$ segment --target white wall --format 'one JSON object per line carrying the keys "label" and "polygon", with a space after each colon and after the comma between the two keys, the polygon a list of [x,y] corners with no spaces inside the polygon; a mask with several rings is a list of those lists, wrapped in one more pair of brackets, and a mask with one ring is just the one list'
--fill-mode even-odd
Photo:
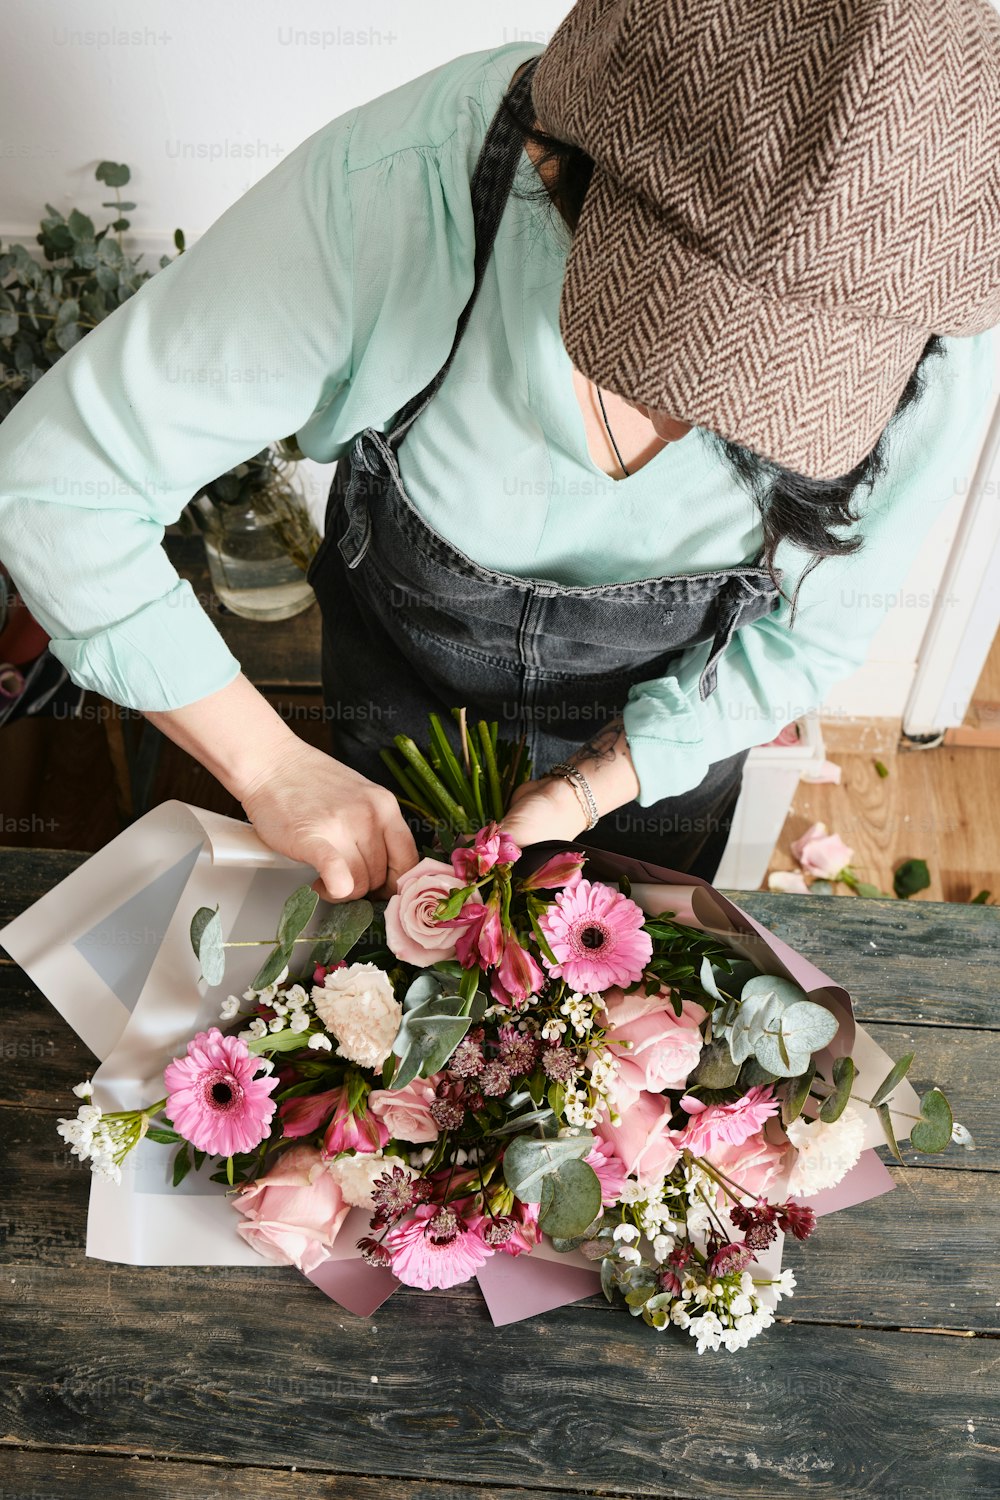
{"label": "white wall", "polygon": [[[115,196],[92,175],[101,159],[128,163],[133,176],[121,197],[136,204],[126,242],[154,273],[161,253],[174,254],[173,232],[179,225],[190,243],[286,154],[329,120],[457,55],[527,39],[544,45],[572,5],[568,0],[239,0],[4,0],[0,14],[0,242],[21,241],[40,256],[35,239],[46,201],[66,214],[73,206],[93,216],[99,228],[113,216],[99,205]],[[308,461],[301,467],[311,509],[321,522],[332,469]]]}
{"label": "white wall", "polygon": [[132,217],[134,244],[167,248],[178,223],[193,239],[289,151],[328,120],[454,56],[520,39],[546,40],[572,5],[562,0],[270,0],[2,0],[2,88],[0,92],[0,238],[34,235],[45,199],[60,208],[95,209],[108,194],[92,176],[101,158],[128,162],[134,175],[128,196],[139,204]]}

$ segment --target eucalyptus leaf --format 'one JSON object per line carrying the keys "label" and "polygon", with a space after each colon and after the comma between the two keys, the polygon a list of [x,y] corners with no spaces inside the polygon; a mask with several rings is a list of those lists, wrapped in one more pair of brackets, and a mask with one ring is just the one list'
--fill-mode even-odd
{"label": "eucalyptus leaf", "polygon": [[374,916],[374,906],[366,898],[353,901],[335,904],[322,917],[317,927],[315,935],[317,940],[309,955],[309,966],[313,969],[318,965],[329,967],[346,958],[351,950],[372,924]]}
{"label": "eucalyptus leaf", "polygon": [[702,961],[700,972],[700,982],[705,992],[720,1002],[724,1002],[724,998],[718,988],[710,958],[706,955]]}
{"label": "eucalyptus leaf", "polygon": [[796,1077],[806,1068],[812,1055],[827,1045],[837,1033],[839,1026],[837,1019],[826,1007],[807,1000],[802,1000],[789,1005],[780,1018],[780,1035],[764,1034],[757,1039],[754,1049],[758,1062],[779,1076]]}
{"label": "eucalyptus leaf", "polygon": [[601,1262],[600,1271],[601,1289],[607,1300],[613,1304],[615,1291],[618,1286],[618,1268],[614,1260],[606,1256]]}
{"label": "eucalyptus leaf", "polygon": [[503,1160],[504,1180],[517,1197],[526,1203],[541,1202],[541,1182],[565,1161],[579,1159],[587,1155],[594,1143],[594,1137],[589,1131],[580,1135],[543,1139],[524,1136],[516,1137],[505,1150]]}
{"label": "eucalyptus leaf", "polygon": [[419,1075],[427,1077],[441,1070],[471,1026],[470,1018],[455,1014],[455,1007],[460,1004],[458,997],[448,995],[430,999],[418,1008],[405,1012],[393,1045],[393,1053],[400,1059],[399,1068],[393,1082],[393,1088],[402,1088]]}
{"label": "eucalyptus leaf", "polygon": [[903,1055],[894,1065],[887,1076],[873,1094],[869,1102],[872,1107],[880,1105],[891,1093],[905,1075],[913,1061],[915,1053],[911,1052]]}
{"label": "eucalyptus leaf", "polygon": [[442,994],[445,987],[445,979],[429,970],[425,970],[416,976],[407,989],[402,1002],[404,1011],[410,1011],[422,1006],[429,1000],[436,999]]}
{"label": "eucalyptus leaf", "polygon": [[200,963],[203,977],[209,986],[216,986],[223,980],[225,968],[225,955],[221,923],[217,908],[200,907],[195,913],[189,929],[192,946]]}
{"label": "eucalyptus leaf", "polygon": [[491,1134],[495,1136],[516,1133],[530,1126],[548,1123],[554,1118],[552,1109],[547,1107],[534,1109],[523,1114],[506,1119],[492,1129]]}
{"label": "eucalyptus leaf", "polygon": [[782,1102],[781,1113],[782,1124],[787,1125],[799,1117],[809,1094],[811,1085],[816,1072],[815,1063],[811,1061],[805,1071],[791,1081],[791,1085],[785,1094]]}
{"label": "eucalyptus leaf", "polygon": [[879,1104],[876,1109],[887,1142],[891,1149],[893,1155],[898,1162],[902,1163],[903,1159],[896,1141],[888,1104]]}
{"label": "eucalyptus leaf", "polygon": [[953,1125],[953,1114],[946,1096],[938,1088],[933,1088],[921,1099],[921,1118],[913,1126],[910,1132],[910,1141],[914,1149],[926,1154],[933,1154],[944,1150],[951,1141]]}
{"label": "eucalyptus leaf", "polygon": [[[756,1046],[768,1030],[776,1027],[788,1003],[784,997],[773,989],[766,988],[753,991],[746,999],[741,999],[740,1010],[730,1029],[729,1037],[730,1051],[734,1062],[741,1064],[752,1055],[760,1056]],[[772,1072],[784,1074],[784,1069],[773,1068],[764,1058],[760,1058],[764,1065],[770,1067]]]}
{"label": "eucalyptus leaf", "polygon": [[715,1038],[702,1049],[699,1060],[688,1081],[689,1086],[698,1085],[714,1089],[726,1089],[735,1082],[740,1073],[740,1064],[732,1058],[728,1040]]}
{"label": "eucalyptus leaf", "polygon": [[807,999],[806,993],[799,985],[781,976],[776,976],[759,974],[747,981],[741,991],[740,998],[744,1002],[752,998],[771,995],[780,997],[787,1005]]}
{"label": "eucalyptus leaf", "polygon": [[319,900],[318,893],[308,885],[303,885],[294,890],[284,903],[277,927],[277,942],[280,947],[290,948],[293,942],[302,932],[312,917]]}
{"label": "eucalyptus leaf", "polygon": [[602,1192],[600,1180],[592,1167],[581,1159],[571,1159],[561,1163],[555,1172],[542,1178],[542,1196],[539,1209],[539,1227],[544,1233],[565,1239],[583,1234],[601,1212]]}
{"label": "eucalyptus leaf", "polygon": [[276,981],[284,968],[290,964],[293,951],[291,947],[284,947],[279,945],[271,953],[261,966],[257,973],[250,982],[249,988],[259,991],[263,990]]}
{"label": "eucalyptus leaf", "polygon": [[778,1076],[760,1064],[756,1058],[752,1056],[741,1065],[736,1085],[744,1092],[753,1087],[764,1087],[776,1082]]}
{"label": "eucalyptus leaf", "polygon": [[835,1059],[832,1071],[834,1090],[822,1103],[819,1113],[819,1119],[825,1123],[832,1123],[839,1118],[848,1104],[856,1075],[856,1068],[851,1056],[842,1056]]}

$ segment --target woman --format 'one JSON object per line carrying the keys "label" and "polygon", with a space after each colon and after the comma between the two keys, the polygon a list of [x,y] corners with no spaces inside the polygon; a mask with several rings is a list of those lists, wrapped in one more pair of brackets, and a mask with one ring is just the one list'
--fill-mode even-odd
{"label": "woman", "polygon": [[[311,864],[330,899],[390,891],[418,854],[376,753],[400,728],[422,737],[428,709],[463,704],[527,735],[535,772],[506,821],[520,842],[577,836],[711,878],[719,861],[748,749],[813,704],[863,660],[869,637],[981,425],[1000,299],[997,258],[1000,23],[983,0],[910,0],[904,5],[708,0],[690,29],[683,0],[581,0],[543,51],[517,43],[459,58],[333,121],[304,143],[46,375],[0,428],[0,553],[75,680],[140,709],[231,789],[268,845]],[[324,690],[335,740],[332,758],[300,741],[249,683],[159,549],[160,530],[198,486],[290,429],[310,457],[338,458],[322,547],[309,573],[324,613]],[[114,482],[114,504],[63,503],[52,470]],[[259,375],[187,382],[170,371],[209,366]]]}

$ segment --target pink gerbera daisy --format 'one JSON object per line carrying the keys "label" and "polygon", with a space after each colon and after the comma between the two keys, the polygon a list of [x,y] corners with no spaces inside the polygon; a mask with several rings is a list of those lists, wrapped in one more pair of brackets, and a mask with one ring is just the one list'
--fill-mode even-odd
{"label": "pink gerbera daisy", "polygon": [[685,1094],[680,1099],[680,1106],[691,1116],[681,1136],[681,1144],[696,1154],[713,1149],[723,1143],[739,1145],[759,1132],[766,1119],[778,1112],[779,1102],[773,1097],[772,1086],[753,1086],[738,1100],[720,1104],[707,1105],[696,1097]]}
{"label": "pink gerbera daisy", "polygon": [[553,904],[539,917],[539,925],[557,961],[555,965],[544,959],[551,975],[563,978],[580,993],[602,992],[614,986],[625,986],[639,979],[652,953],[652,938],[643,930],[644,914],[636,903],[605,884],[582,879],[556,894]]}
{"label": "pink gerbera daisy", "polygon": [[168,1095],[165,1111],[174,1128],[197,1149],[225,1157],[254,1149],[269,1133],[270,1122],[277,1106],[269,1096],[279,1082],[277,1074],[260,1078],[254,1076],[266,1061],[250,1054],[246,1044],[234,1035],[223,1035],[216,1026],[197,1034],[188,1045],[186,1057],[176,1058],[165,1068],[164,1079]]}
{"label": "pink gerbera daisy", "polygon": [[494,1250],[484,1242],[480,1229],[469,1224],[449,1205],[429,1203],[418,1206],[413,1214],[390,1230],[383,1242],[391,1252],[391,1272],[404,1284],[427,1289],[451,1287],[472,1277]]}

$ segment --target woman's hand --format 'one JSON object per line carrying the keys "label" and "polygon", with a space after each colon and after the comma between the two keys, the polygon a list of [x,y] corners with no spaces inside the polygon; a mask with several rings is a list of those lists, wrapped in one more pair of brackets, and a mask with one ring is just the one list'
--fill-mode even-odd
{"label": "woman's hand", "polygon": [[576,792],[570,782],[559,776],[524,782],[514,790],[511,805],[500,825],[522,847],[549,839],[575,841],[586,827],[588,820]]}
{"label": "woman's hand", "polygon": [[258,773],[240,796],[242,806],[262,841],[276,851],[313,866],[319,874],[312,886],[325,901],[341,901],[371,894],[382,899],[394,893],[398,877],[417,863],[419,857],[413,837],[393,793],[311,745],[296,739],[270,767]]}

